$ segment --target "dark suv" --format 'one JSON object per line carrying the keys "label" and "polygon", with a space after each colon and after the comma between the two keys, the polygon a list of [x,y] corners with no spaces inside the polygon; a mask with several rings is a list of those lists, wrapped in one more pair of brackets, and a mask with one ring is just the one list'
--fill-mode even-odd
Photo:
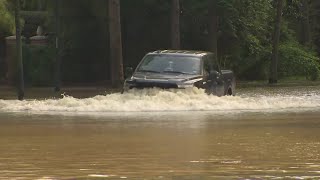
{"label": "dark suv", "polygon": [[157,51],[148,53],[139,64],[134,72],[129,75],[124,84],[123,90],[126,91],[133,88],[154,88],[154,87],[167,89],[170,88],[175,88],[182,89],[190,87],[196,87],[205,89],[208,94],[213,94],[218,96],[229,95],[235,95],[235,80],[233,72],[230,70],[221,70],[218,62],[214,60],[214,56],[212,52],[196,51],[170,50],[165,50],[161,51]]}

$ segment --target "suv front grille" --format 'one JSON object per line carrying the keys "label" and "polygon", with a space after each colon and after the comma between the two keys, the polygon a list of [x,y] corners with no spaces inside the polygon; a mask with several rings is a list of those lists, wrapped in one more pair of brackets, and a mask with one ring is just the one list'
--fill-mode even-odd
{"label": "suv front grille", "polygon": [[138,82],[140,83],[136,83],[136,88],[142,89],[145,88],[155,88],[170,89],[176,89],[178,88],[177,84],[173,83],[164,83],[148,82]]}

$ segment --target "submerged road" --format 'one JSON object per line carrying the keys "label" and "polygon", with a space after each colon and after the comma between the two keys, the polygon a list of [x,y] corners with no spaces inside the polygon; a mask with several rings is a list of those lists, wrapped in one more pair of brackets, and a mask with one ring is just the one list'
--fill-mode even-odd
{"label": "submerged road", "polygon": [[126,179],[286,179],[320,179],[320,91],[317,87],[297,88],[269,88],[247,89],[239,92],[237,97],[228,97],[218,98],[205,95],[195,90],[180,92],[164,92],[159,90],[139,92],[131,92],[125,95],[115,94],[85,99],[79,99],[68,97],[58,100],[28,101],[21,102],[10,100],[0,100],[0,179]]}

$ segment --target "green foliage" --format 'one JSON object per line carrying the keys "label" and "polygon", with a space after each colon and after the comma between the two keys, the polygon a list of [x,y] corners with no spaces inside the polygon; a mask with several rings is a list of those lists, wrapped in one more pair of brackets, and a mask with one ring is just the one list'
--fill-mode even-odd
{"label": "green foliage", "polygon": [[303,3],[302,1],[304,0],[287,0],[286,3],[287,1],[285,8],[284,6],[283,14],[286,18],[291,19],[298,19],[303,18],[303,15],[301,11],[302,3]]}
{"label": "green foliage", "polygon": [[3,38],[5,36],[11,35],[14,31],[14,29],[15,25],[14,18],[10,12],[9,11],[7,7],[8,5],[6,0],[0,0],[0,37],[2,34]]}
{"label": "green foliage", "polygon": [[48,1],[53,1],[51,0],[22,0],[22,9],[25,10],[33,10],[38,11],[36,10],[41,10],[45,9],[46,5],[47,7]]}
{"label": "green foliage", "polygon": [[53,84],[54,71],[55,49],[50,47],[42,46],[29,45],[25,45],[23,49],[24,55],[24,65],[25,79],[27,84],[38,86],[48,86]]}
{"label": "green foliage", "polygon": [[309,74],[307,75],[307,79],[308,78],[313,81],[318,80],[320,75],[319,66],[309,66],[309,70],[308,68]]}
{"label": "green foliage", "polygon": [[254,55],[254,56],[258,55],[263,54],[267,51],[270,51],[270,38],[272,30],[270,25],[273,20],[273,13],[274,9],[271,5],[271,0],[258,0],[254,1],[239,1],[234,5],[237,6],[238,17],[235,17],[235,22],[237,29],[237,36],[242,45],[246,48],[249,55]]}
{"label": "green foliage", "polygon": [[297,43],[288,42],[280,45],[280,60],[279,69],[280,75],[285,77],[294,76],[304,76],[308,79],[313,80],[317,80],[319,76],[320,60],[315,54],[314,52],[307,49]]}
{"label": "green foliage", "polygon": [[320,55],[320,1],[311,1],[310,6],[310,11],[312,22],[311,20],[312,34],[313,37],[312,37],[314,45],[319,55]]}
{"label": "green foliage", "polygon": [[[218,48],[218,56],[224,68],[234,70],[240,79],[266,79],[267,77],[268,62],[271,52],[272,25],[274,13],[274,9],[272,5],[272,0],[257,0],[253,1],[247,0],[219,0],[218,2],[217,13],[219,17]],[[208,1],[185,0],[182,3],[183,10],[182,17],[182,37],[183,45],[188,49],[194,49],[209,50],[208,45],[210,40],[207,27],[210,22],[208,19]]]}
{"label": "green foliage", "polygon": [[[235,71],[238,79],[251,80],[268,79],[271,58],[274,22],[276,12],[274,0],[217,0],[217,13],[219,21],[218,38],[218,56],[223,68]],[[61,32],[63,45],[61,54],[62,54],[63,80],[89,82],[108,79],[110,72],[106,71],[110,65],[109,53],[108,14],[108,5],[106,0],[70,0],[61,2]],[[121,0],[121,15],[124,65],[135,67],[146,52],[158,49],[170,49],[170,19],[171,5],[170,0]],[[297,43],[302,24],[300,21],[304,18],[301,9],[302,0],[289,0],[285,4],[281,29],[279,68],[281,77],[296,76],[304,76],[310,79],[317,79],[319,72],[319,59],[310,47],[305,47]],[[181,15],[180,20],[182,49],[210,50],[209,13],[208,8],[210,0],[181,0]],[[320,3],[316,1],[310,1],[310,16],[314,48],[320,53]],[[42,0],[47,5],[50,12],[50,17],[48,23],[48,32],[55,32],[55,23],[54,14],[55,1]],[[24,0],[23,9],[28,10],[37,10],[37,0]],[[52,45],[56,42],[52,40]]]}
{"label": "green foliage", "polygon": [[[62,57],[62,77],[64,82],[89,82],[105,80],[108,76],[107,67],[109,51],[108,50],[109,45],[108,36],[108,22],[107,1],[101,0],[69,0],[67,1],[60,1],[59,9],[61,17],[61,29],[60,33],[61,37],[60,42],[62,42],[60,49],[60,54]],[[56,24],[54,16],[55,1],[48,1],[49,11],[53,18],[49,19],[49,28],[54,32],[56,32],[55,26]],[[50,37],[52,45],[55,45],[55,37]]]}
{"label": "green foliage", "polygon": [[[55,54],[55,49],[49,47],[43,46],[28,45],[23,42],[22,47],[23,60],[24,76],[25,81],[27,85],[44,86],[52,85],[53,77],[54,60]],[[17,81],[17,64],[16,49],[15,45],[11,45],[7,47],[8,53],[12,54],[8,60],[8,68],[11,69],[10,80]]]}
{"label": "green foliage", "polygon": [[219,46],[220,59],[228,58],[225,68],[233,69],[236,73],[239,79],[246,79],[250,80],[265,79],[267,78],[268,66],[269,62],[268,62],[271,51],[271,45],[272,27],[273,15],[274,9],[270,0],[245,1],[239,0],[234,0],[232,4],[233,8],[229,8],[230,13],[221,20],[221,31],[219,41]]}

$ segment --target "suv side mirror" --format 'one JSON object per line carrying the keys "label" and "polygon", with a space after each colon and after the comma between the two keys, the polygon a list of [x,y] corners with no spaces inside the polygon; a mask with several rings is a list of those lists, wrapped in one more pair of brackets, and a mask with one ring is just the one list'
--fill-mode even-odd
{"label": "suv side mirror", "polygon": [[125,72],[125,79],[131,77],[133,74],[133,68],[131,67],[126,67]]}

